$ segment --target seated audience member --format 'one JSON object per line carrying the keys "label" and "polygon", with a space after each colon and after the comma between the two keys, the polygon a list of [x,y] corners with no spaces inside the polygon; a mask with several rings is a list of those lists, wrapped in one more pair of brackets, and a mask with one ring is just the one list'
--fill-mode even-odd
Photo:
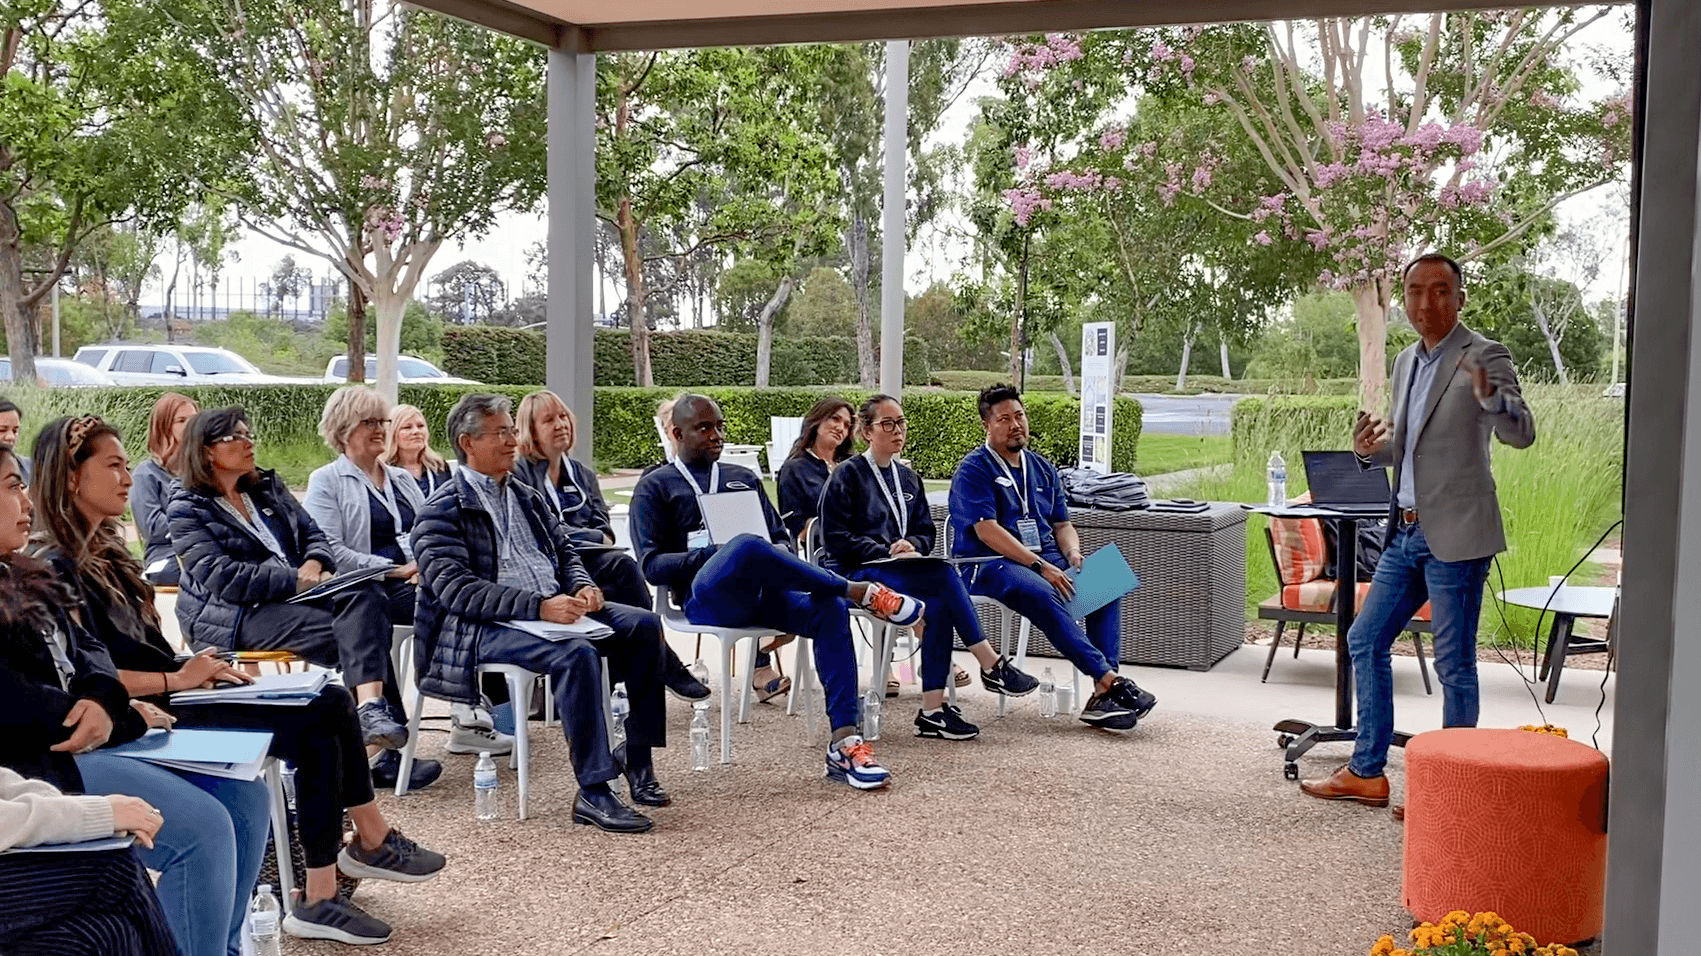
{"label": "seated audience member", "polygon": [[146,850],[164,822],[160,812],[139,798],[121,795],[95,796],[67,795],[46,782],[26,779],[14,771],[0,766],[0,936],[0,951],[15,956],[177,956],[178,950],[145,868],[131,849],[61,853],[11,852],[54,843],[78,843],[115,836],[133,836]]}
{"label": "seated audience member", "polygon": [[[425,497],[411,476],[401,469],[380,462],[391,421],[390,405],[379,392],[361,384],[339,387],[326,402],[318,428],[323,439],[340,457],[311,473],[303,506],[326,537],[338,569],[393,566],[384,583],[391,625],[413,625],[417,595],[417,565],[408,539]],[[513,737],[495,732],[488,709],[457,704],[451,708],[451,728],[446,748],[450,754],[510,753]],[[400,753],[387,750],[374,769],[393,781],[399,769]]]}
{"label": "seated audience member", "polygon": [[170,536],[184,572],[176,608],[183,635],[191,644],[235,650],[283,650],[312,663],[342,669],[344,682],[355,694],[365,742],[387,750],[399,749],[408,739],[400,696],[390,670],[392,634],[383,584],[372,581],[347,587],[324,599],[292,604],[286,600],[331,577],[337,565],[327,538],[275,473],[255,468],[255,435],[243,409],[231,408],[200,412],[187,424],[180,459],[182,484],[167,505]]}
{"label": "seated audience member", "polygon": [[439,487],[446,483],[450,476],[449,464],[430,447],[430,430],[421,410],[412,405],[402,404],[392,410],[392,424],[383,460],[385,464],[400,468],[408,473],[418,485],[424,497],[428,498]]}
{"label": "seated audience member", "polygon": [[1070,520],[1065,492],[1054,465],[1028,448],[1029,426],[1021,396],[1013,386],[998,384],[980,392],[978,406],[988,440],[960,463],[952,480],[949,503],[955,557],[997,555],[996,560],[960,567],[972,594],[996,599],[1032,622],[1075,667],[1094,681],[1094,691],[1078,719],[1102,729],[1129,730],[1156,705],[1156,698],[1117,673],[1120,650],[1120,599],[1086,616],[1085,629],[1067,613],[1066,602],[1074,596],[1073,582],[1063,571],[1065,564],[1078,569],[1083,562],[1078,533]]}
{"label": "seated audience member", "polygon": [[[45,560],[76,595],[78,617],[108,650],[127,693],[173,715],[181,725],[271,732],[271,754],[295,767],[297,816],[307,863],[305,898],[283,924],[295,936],[360,944],[384,942],[391,928],[337,895],[336,868],[357,877],[413,882],[433,877],[444,864],[443,856],[419,847],[390,827],[375,802],[361,730],[350,694],[333,683],[305,706],[199,705],[172,710],[169,695],[175,690],[252,680],[217,657],[205,652],[180,663],[161,633],[151,587],[125,546],[119,523],[131,486],[127,456],[116,430],[98,418],[87,416],[50,422],[36,439],[37,482],[32,490],[40,531],[32,538],[35,556]],[[356,839],[345,848],[342,843],[344,810],[355,825]]]}
{"label": "seated audience member", "polygon": [[186,424],[199,411],[192,399],[174,392],[167,392],[157,400],[150,415],[147,444],[149,455],[133,472],[133,484],[129,497],[138,536],[144,548],[144,563],[147,579],[155,585],[178,586],[181,572],[170,539],[165,506],[180,484],[176,476],[175,460]]}
{"label": "seated audience member", "polygon": [[[923,604],[875,582],[854,582],[798,559],[789,549],[792,543],[758,478],[750,469],[720,463],[727,425],[716,403],[704,396],[686,393],[675,400],[671,433],[679,452],[669,465],[647,472],[635,487],[630,512],[630,531],[646,579],[669,587],[682,600],[685,613],[694,622],[722,627],[768,627],[811,637],[833,733],[826,759],[828,775],[861,790],[888,787],[891,774],[874,759],[871,746],[857,732],[857,682],[855,654],[849,630],[847,598],[902,626],[913,626],[925,612]],[[747,534],[718,545],[710,543],[698,497],[731,491],[755,491],[767,526],[768,538]]]}
{"label": "seated audience member", "polygon": [[[415,632],[425,658],[419,683],[424,692],[450,701],[477,702],[476,670],[480,664],[512,663],[551,677],[579,788],[572,819],[615,832],[646,832],[654,823],[622,802],[608,784],[622,773],[621,760],[611,752],[603,702],[602,657],[607,656],[611,682],[625,682],[630,702],[623,771],[632,800],[646,806],[666,806],[672,801],[654,774],[652,748],[665,746],[665,704],[662,686],[663,639],[659,617],[641,608],[606,602],[574,551],[565,526],[533,488],[511,478],[519,441],[506,397],[474,393],[462,397],[448,416],[447,431],[461,465],[450,483],[427,501],[416,522],[412,541],[422,577]],[[614,630],[612,636],[551,641],[505,624],[512,621],[570,624],[587,617]]]}
{"label": "seated audience member", "polygon": [[922,558],[934,547],[936,530],[920,477],[896,460],[907,442],[907,425],[901,405],[889,395],[876,395],[865,401],[858,414],[859,432],[869,449],[835,468],[820,497],[820,521],[827,566],[854,580],[875,581],[923,600],[929,609],[923,631],[922,667],[923,704],[915,720],[918,736],[956,740],[972,740],[980,732],[956,706],[945,703],[945,682],[948,678],[954,640],[957,635],[981,665],[981,681],[989,692],[1021,697],[1036,689],[1039,682],[996,653],[984,636],[962,579],[949,564]]}
{"label": "seated audience member", "polygon": [[0,764],[66,792],[133,796],[162,811],[163,823],[140,853],[142,863],[161,875],[155,889],[178,947],[185,956],[228,956],[237,952],[242,922],[262,858],[269,825],[269,796],[265,784],[172,770],[97,749],[135,739],[151,727],[168,727],[172,719],[149,704],[131,701],[105,649],[69,615],[77,599],[45,564],[17,552],[27,544],[32,504],[9,446],[0,445],[0,579],[0,684]]}
{"label": "seated audience member", "polygon": [[[602,548],[616,543],[609,511],[593,470],[568,456],[577,442],[577,418],[554,393],[544,389],[524,396],[518,407],[519,456],[513,476],[538,491],[548,506],[565,524],[588,574],[609,600],[652,611],[652,594],[630,553]],[[689,702],[708,698],[711,691],[694,677],[669,646],[664,664],[667,687]]]}
{"label": "seated audience member", "polygon": [[[19,441],[21,429],[21,408],[9,400],[0,398],[0,444],[16,447]],[[32,466],[29,458],[18,455],[13,455],[19,464],[20,472],[26,486],[31,482]]]}

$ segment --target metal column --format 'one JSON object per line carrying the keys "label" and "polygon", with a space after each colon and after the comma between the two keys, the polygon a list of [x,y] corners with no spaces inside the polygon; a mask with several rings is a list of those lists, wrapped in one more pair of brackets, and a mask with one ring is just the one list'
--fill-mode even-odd
{"label": "metal column", "polygon": [[884,133],[884,192],[882,214],[882,253],[880,389],[887,394],[901,397],[904,377],[903,369],[905,289],[907,142],[910,44],[906,39],[886,43],[886,87]]}
{"label": "metal column", "polygon": [[593,398],[594,318],[592,308],[595,223],[595,54],[583,51],[579,32],[570,30],[549,53],[547,77],[548,125],[548,220],[547,332],[546,385],[575,411],[579,424],[574,456],[589,463],[595,434]]}

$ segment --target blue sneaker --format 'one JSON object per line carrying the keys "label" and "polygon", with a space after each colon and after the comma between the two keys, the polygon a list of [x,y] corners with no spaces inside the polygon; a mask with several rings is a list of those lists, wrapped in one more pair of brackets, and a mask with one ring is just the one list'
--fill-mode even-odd
{"label": "blue sneaker", "polygon": [[866,790],[882,789],[890,785],[891,780],[890,773],[875,761],[871,747],[861,736],[851,735],[844,738],[835,745],[830,745],[826,758],[826,771],[829,778],[842,781],[857,789]]}
{"label": "blue sneaker", "polygon": [[870,582],[860,603],[864,608],[881,619],[901,627],[913,626],[922,617],[926,609],[925,602],[896,591],[877,582]]}

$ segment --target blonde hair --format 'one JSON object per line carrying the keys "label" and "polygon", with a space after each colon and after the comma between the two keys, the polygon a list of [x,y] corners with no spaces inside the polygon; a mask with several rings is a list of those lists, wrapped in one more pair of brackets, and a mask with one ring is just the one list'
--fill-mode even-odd
{"label": "blonde hair", "polygon": [[327,445],[334,451],[340,454],[346,451],[347,438],[364,419],[383,418],[390,414],[389,402],[374,389],[363,385],[346,385],[334,391],[325,404],[318,427],[319,433]]}
{"label": "blonde hair", "polygon": [[385,464],[401,467],[400,450],[397,443],[399,431],[414,418],[418,418],[426,427],[427,440],[420,456],[420,463],[425,470],[431,472],[439,472],[447,470],[447,461],[430,447],[430,431],[429,424],[421,410],[415,405],[403,404],[395,407],[391,412],[392,422],[382,459]]}
{"label": "blonde hair", "polygon": [[578,424],[576,416],[568,406],[552,391],[545,389],[526,394],[521,400],[516,414],[520,455],[533,460],[542,460],[536,441],[535,418],[552,407],[559,410],[568,420],[570,427],[570,436],[566,451],[571,452],[577,441]]}

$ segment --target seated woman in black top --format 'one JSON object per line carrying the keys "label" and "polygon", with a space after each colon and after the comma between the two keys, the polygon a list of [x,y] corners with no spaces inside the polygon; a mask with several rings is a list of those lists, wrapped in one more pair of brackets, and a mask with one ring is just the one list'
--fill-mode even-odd
{"label": "seated woman in black top", "polygon": [[[36,501],[40,529],[33,540],[35,550],[76,593],[81,618],[107,648],[128,693],[173,713],[181,725],[271,731],[271,754],[295,766],[298,816],[307,868],[304,906],[297,907],[286,926],[293,934],[322,938],[388,939],[389,927],[336,896],[336,868],[355,876],[411,882],[430,878],[443,866],[443,856],[421,848],[390,827],[375,802],[360,725],[349,692],[333,683],[305,707],[228,704],[170,708],[169,695],[173,691],[251,679],[208,652],[180,662],[160,631],[152,587],[125,546],[119,524],[131,485],[128,459],[116,430],[96,417],[62,418],[46,426],[35,441]],[[356,840],[345,849],[342,844],[342,814],[346,810],[356,829]]]}
{"label": "seated woman in black top", "polygon": [[834,467],[851,457],[854,447],[852,434],[855,411],[848,401],[837,397],[827,397],[818,401],[805,416],[800,434],[778,472],[778,502],[782,522],[793,537],[800,539],[809,520],[818,516],[820,493]]}

